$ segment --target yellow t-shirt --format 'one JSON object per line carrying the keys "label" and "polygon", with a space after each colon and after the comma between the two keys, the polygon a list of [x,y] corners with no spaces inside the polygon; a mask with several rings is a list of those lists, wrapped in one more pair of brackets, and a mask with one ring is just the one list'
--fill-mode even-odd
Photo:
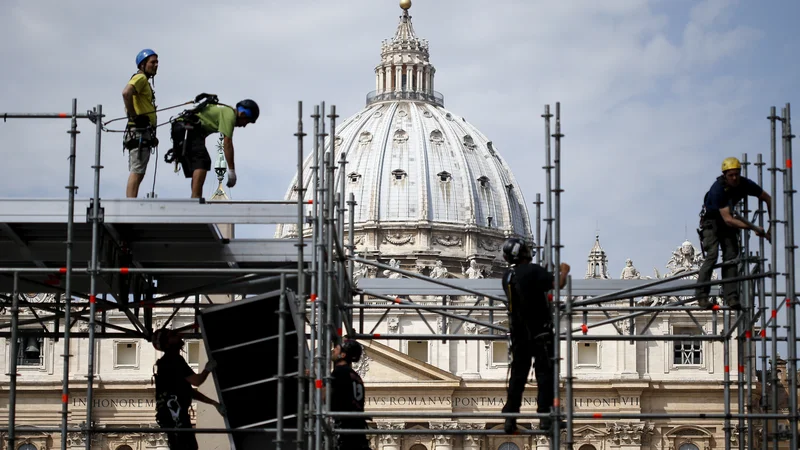
{"label": "yellow t-shirt", "polygon": [[157,125],[157,119],[156,115],[152,89],[145,75],[140,73],[133,76],[128,83],[134,87],[135,91],[133,98],[133,103],[136,115],[146,114],[153,126]]}

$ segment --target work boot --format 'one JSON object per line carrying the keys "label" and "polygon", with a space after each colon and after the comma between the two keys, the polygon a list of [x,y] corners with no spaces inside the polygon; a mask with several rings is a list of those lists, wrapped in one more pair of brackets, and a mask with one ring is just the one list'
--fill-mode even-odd
{"label": "work boot", "polygon": [[732,297],[726,301],[727,306],[733,310],[737,311],[741,311],[742,310],[742,306],[740,302],[738,297]]}
{"label": "work boot", "polygon": [[[547,417],[548,418],[541,418],[539,427],[542,431],[543,430],[551,431],[553,423],[551,418]],[[558,423],[560,429],[562,429],[566,428],[566,423],[564,420],[560,420]]]}
{"label": "work boot", "polygon": [[714,306],[716,306],[716,302],[710,299],[706,296],[698,296],[698,301],[697,299],[698,306],[704,309],[713,309]]}
{"label": "work boot", "polygon": [[516,418],[513,417],[505,418],[504,431],[507,434],[513,434],[516,430]]}

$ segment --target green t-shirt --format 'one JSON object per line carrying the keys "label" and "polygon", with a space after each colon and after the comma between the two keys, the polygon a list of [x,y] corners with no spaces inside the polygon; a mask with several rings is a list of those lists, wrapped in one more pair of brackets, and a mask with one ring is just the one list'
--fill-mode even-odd
{"label": "green t-shirt", "polygon": [[204,108],[196,114],[200,121],[205,134],[209,135],[217,132],[221,133],[224,137],[232,138],[237,115],[232,107],[217,104],[215,105],[210,105]]}

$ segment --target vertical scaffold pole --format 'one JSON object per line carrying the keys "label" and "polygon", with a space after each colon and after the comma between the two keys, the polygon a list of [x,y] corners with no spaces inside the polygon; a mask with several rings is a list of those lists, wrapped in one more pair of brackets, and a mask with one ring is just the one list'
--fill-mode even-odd
{"label": "vertical scaffold pole", "polygon": [[[325,323],[325,338],[322,342],[322,349],[324,353],[324,379],[325,399],[322,418],[324,423],[330,410],[332,376],[329,369],[331,365],[331,343],[339,342],[337,330],[340,324],[335,318],[337,312],[336,295],[334,291],[333,278],[337,272],[337,264],[334,259],[334,239],[336,235],[336,212],[334,207],[335,191],[335,171],[336,167],[335,150],[335,130],[336,106],[331,104],[331,113],[327,116],[330,120],[330,133],[328,139],[328,149],[327,204],[327,212],[326,221],[328,229],[326,236],[327,270],[325,275],[327,283],[325,301],[326,314]],[[333,435],[326,433],[325,448],[330,450]],[[341,234],[336,238],[341,240]]]}
{"label": "vertical scaffold pole", "polygon": [[[776,107],[772,106],[769,118],[771,127],[770,140],[770,168],[768,169],[771,173],[771,215],[770,219],[771,249],[770,266],[772,274],[770,282],[771,286],[771,309],[773,313],[777,314],[777,223],[777,164],[776,121],[778,117],[776,113]],[[777,414],[778,383],[777,367],[778,353],[778,333],[777,316],[770,318],[771,326],[771,352],[772,362],[770,370],[771,385],[770,400],[770,413]],[[778,423],[777,419],[770,419],[773,450],[778,450],[777,427]]]}
{"label": "vertical scaffold pole", "polygon": [[[745,399],[745,378],[744,367],[750,368],[749,359],[749,352],[747,348],[746,335],[743,331],[736,331],[737,355],[737,410],[740,415],[737,424],[739,433],[738,446],[740,450],[745,450],[745,435],[744,431],[745,423],[744,415]],[[740,325],[741,329],[748,330],[754,300],[750,294],[752,280],[743,280],[740,285],[740,298],[743,309],[741,313],[744,317]],[[750,230],[741,230],[740,234],[743,243],[740,253],[743,271],[739,275],[750,276]],[[742,156],[742,175],[747,178],[749,165],[748,156],[745,152]],[[749,219],[749,203],[746,195],[742,202],[742,217]]]}
{"label": "vertical scaffold pole", "polygon": [[536,263],[541,265],[542,261],[542,253],[541,230],[541,207],[542,203],[541,198],[541,194],[537,192],[536,196],[536,200],[534,203],[536,206],[536,213],[535,230],[536,234],[535,239],[534,248],[536,251]]}
{"label": "vertical scaffold pole", "polygon": [[18,321],[19,317],[19,272],[13,272],[13,292],[11,312],[11,336],[9,362],[9,371],[10,383],[9,387],[8,420],[8,443],[7,448],[12,449],[16,449],[16,434],[15,430],[16,406],[17,368],[17,362],[19,345],[18,341],[19,337]]}
{"label": "vertical scaffold pole", "polygon": [[550,118],[554,116],[550,112],[550,105],[545,105],[543,116],[545,120],[545,164],[544,168],[546,172],[545,180],[546,186],[545,201],[546,209],[545,228],[544,263],[547,270],[554,272],[552,257],[552,224],[553,220],[552,211],[553,207],[551,172],[552,168],[551,161],[551,149]]}
{"label": "vertical scaffold pole", "polygon": [[572,275],[567,277],[565,313],[567,317],[566,338],[566,401],[567,405],[566,418],[567,424],[566,443],[567,449],[572,450],[574,442],[573,429],[573,414],[574,410],[573,391],[573,378],[572,325]]}
{"label": "vertical scaffold pole", "polygon": [[96,115],[95,122],[96,128],[95,162],[92,167],[94,171],[94,179],[92,209],[90,217],[92,224],[91,264],[89,305],[90,309],[88,329],[89,337],[88,348],[87,393],[86,420],[87,432],[85,443],[85,450],[91,450],[92,445],[93,417],[93,393],[95,349],[95,326],[97,283],[99,269],[98,265],[100,229],[100,177],[101,163],[102,113],[102,105],[98,105],[95,111]]}
{"label": "vertical scaffold pole", "polygon": [[310,219],[312,223],[312,250],[311,283],[309,333],[309,353],[307,363],[309,369],[310,381],[307,406],[309,411],[307,429],[308,444],[307,449],[312,450],[313,442],[312,438],[316,418],[315,414],[316,380],[317,367],[315,363],[317,330],[316,326],[317,300],[320,294],[318,282],[319,248],[320,233],[319,218],[321,211],[319,207],[320,201],[320,164],[321,156],[319,139],[320,113],[320,105],[315,105],[314,115],[310,116],[314,119],[314,132],[313,157],[311,174],[312,180],[310,187],[312,191],[312,206]]}
{"label": "vertical scaffold pole", "polygon": [[[305,324],[305,303],[304,290],[305,284],[304,249],[304,215],[305,193],[303,174],[304,153],[303,148],[303,142],[306,135],[303,131],[303,119],[302,114],[303,108],[302,101],[298,101],[298,130],[296,134],[298,138],[297,184],[298,212],[297,232],[298,246],[298,262],[297,311],[298,318],[297,324]],[[298,382],[296,430],[297,450],[301,450],[303,441],[303,427],[305,419],[304,412],[304,389],[305,385],[302,381],[304,377],[305,361],[305,329],[297,329],[297,372]],[[281,446],[281,438],[278,438],[278,445]]]}
{"label": "vertical scaffold pole", "polygon": [[798,416],[797,373],[797,354],[796,344],[797,334],[795,308],[796,295],[794,254],[795,250],[794,239],[793,193],[792,164],[792,141],[790,104],[786,103],[783,113],[783,156],[784,170],[783,174],[784,188],[785,239],[786,259],[785,267],[786,273],[786,290],[788,353],[787,379],[788,383],[790,410],[790,431],[791,435],[790,448],[798,449]]}
{"label": "vertical scaffold pole", "polygon": [[326,291],[325,274],[327,270],[326,247],[329,231],[327,227],[328,206],[327,197],[330,194],[327,189],[328,168],[330,156],[330,152],[325,149],[326,128],[324,119],[326,109],[324,100],[321,107],[320,133],[318,137],[322,162],[319,169],[319,207],[317,219],[319,229],[317,246],[318,256],[317,289],[317,310],[315,324],[317,331],[315,355],[316,376],[315,381],[315,399],[314,403],[315,411],[314,450],[322,449],[322,404],[323,380],[324,374],[323,370],[324,352],[323,346],[326,345],[325,324],[325,309],[328,295]]}
{"label": "vertical scaffold pole", "polygon": [[287,312],[286,305],[287,300],[286,295],[286,275],[282,273],[280,277],[279,315],[278,326],[278,340],[277,383],[276,416],[277,420],[276,427],[276,436],[275,440],[276,450],[282,450],[283,446],[284,412],[285,360],[286,356],[285,347],[286,319]]}
{"label": "vertical scaffold pole", "polygon": [[68,404],[69,400],[69,372],[71,345],[70,339],[72,296],[71,283],[73,262],[72,257],[75,197],[76,185],[75,187],[76,154],[77,126],[77,99],[72,99],[72,113],[70,133],[70,145],[69,184],[66,188],[69,193],[67,227],[66,254],[66,270],[65,279],[64,344],[62,384],[61,450],[67,450],[67,435],[69,412]]}
{"label": "vertical scaffold pole", "polygon": [[[555,170],[554,203],[555,210],[553,230],[553,270],[556,275],[556,280],[560,280],[560,253],[561,248],[560,241],[560,227],[561,223],[560,216],[561,182],[560,178],[561,170],[561,140],[562,136],[561,127],[560,102],[556,102],[555,125],[555,132],[553,136],[555,140],[555,151],[554,166]],[[561,414],[559,381],[560,375],[560,316],[561,294],[560,282],[556,281],[553,299],[554,322],[556,338],[554,340],[554,396],[556,400],[554,405],[553,448],[559,448]],[[568,423],[568,434],[571,429],[571,423]],[[568,328],[567,332],[572,333]],[[571,348],[566,350],[570,352]]]}
{"label": "vertical scaffold pole", "polygon": [[731,316],[733,310],[723,310],[723,335],[725,338],[723,341],[723,355],[724,377],[723,386],[724,384],[723,401],[724,413],[726,416],[724,420],[724,429],[725,441],[724,446],[725,450],[731,450],[731,424],[730,415],[731,411],[730,402],[730,386],[731,382],[730,375],[730,332],[731,324],[733,320]]}
{"label": "vertical scaffold pole", "polygon": [[[759,340],[761,344],[761,401],[759,406],[761,411],[766,411],[767,392],[766,388],[767,364],[766,323],[766,317],[768,309],[766,305],[766,295],[765,290],[766,284],[763,276],[757,280],[758,286],[757,292],[758,292],[760,323],[760,333]],[[759,239],[758,262],[759,273],[764,273],[766,269],[765,258],[765,239]],[[763,168],[765,163],[763,161],[763,156],[760,152],[757,156],[756,168],[757,166],[757,182],[759,186],[763,186]],[[751,447],[755,448],[755,422],[750,418],[748,425],[748,442]],[[758,226],[764,228],[764,215],[765,211],[763,202],[758,201]],[[762,450],[767,450],[767,427],[762,425],[761,440]],[[752,395],[748,389],[748,403],[751,404],[750,411],[752,411]],[[762,420],[760,422],[766,425],[766,421]],[[755,356],[755,348],[753,347],[753,353]]]}
{"label": "vertical scaffold pole", "polygon": [[[354,242],[355,237],[354,236],[355,210],[356,202],[354,193],[350,191],[348,203],[348,214],[349,218],[348,233],[350,245],[349,246],[349,256],[351,257],[355,256],[355,252],[356,246]],[[348,281],[353,282],[354,262],[352,259],[348,259]],[[353,310],[349,308],[348,312],[350,323],[353,324]],[[364,309],[360,308],[359,315],[360,313],[360,323],[363,328],[363,313]],[[347,302],[352,303],[352,296],[349,292]],[[363,330],[358,332],[363,334]]]}

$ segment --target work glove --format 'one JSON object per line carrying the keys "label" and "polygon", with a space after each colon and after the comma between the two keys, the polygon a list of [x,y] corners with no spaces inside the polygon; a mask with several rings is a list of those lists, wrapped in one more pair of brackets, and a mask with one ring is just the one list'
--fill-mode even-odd
{"label": "work glove", "polygon": [[206,364],[204,370],[205,371],[209,372],[213,371],[217,364],[215,360],[209,360]]}
{"label": "work glove", "polygon": [[228,169],[228,178],[227,187],[231,188],[235,186],[237,179],[236,174],[234,169]]}
{"label": "work glove", "polygon": [[219,413],[219,414],[224,416],[226,414],[226,410],[225,406],[219,403],[218,402],[215,406],[215,407]]}

